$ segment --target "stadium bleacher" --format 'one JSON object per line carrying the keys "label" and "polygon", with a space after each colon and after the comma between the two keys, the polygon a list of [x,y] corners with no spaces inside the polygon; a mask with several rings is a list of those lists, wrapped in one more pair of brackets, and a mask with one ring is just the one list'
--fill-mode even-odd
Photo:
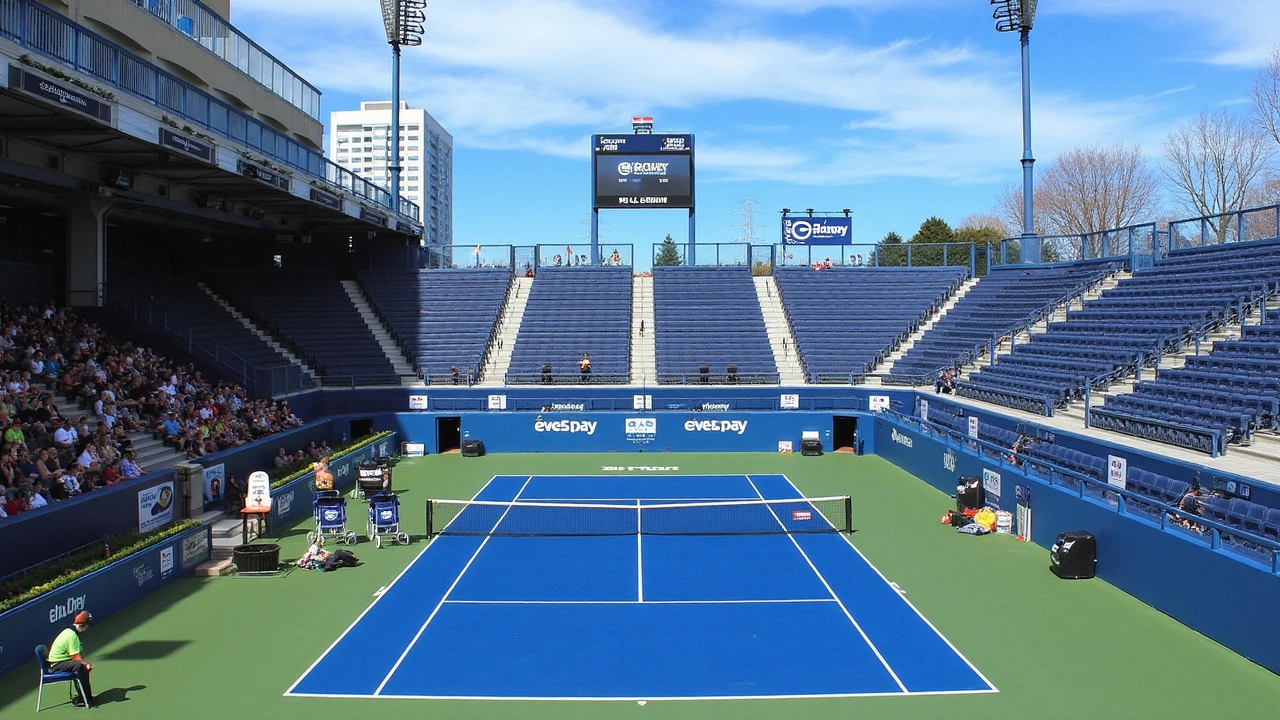
{"label": "stadium bleacher", "polygon": [[972,362],[985,353],[993,340],[1009,336],[1047,317],[1055,307],[1074,299],[1120,267],[1120,263],[1108,261],[1036,266],[1015,265],[995,267],[950,308],[893,366],[887,381],[902,384],[928,384],[940,369]]}
{"label": "stadium bleacher", "polygon": [[224,350],[261,370],[290,365],[291,361],[234,317],[212,297],[199,287],[195,278],[177,275],[108,269],[108,282],[135,297],[152,301],[177,319],[218,344],[220,351]]}
{"label": "stadium bleacher", "polygon": [[399,385],[400,378],[348,295],[331,271],[277,271],[240,271],[219,273],[217,277],[218,289],[265,330],[290,343],[322,377],[322,383],[365,385]]}
{"label": "stadium bleacher", "polygon": [[429,383],[452,383],[452,368],[459,368],[461,373],[483,368],[487,351],[505,303],[512,276],[510,269],[442,269],[430,270],[359,273],[358,278],[368,299],[413,363],[418,373]]}
{"label": "stadium bleacher", "polygon": [[[540,268],[533,282],[513,350],[506,381],[513,384],[549,381],[553,383],[580,383],[579,362],[585,352],[591,361],[590,383],[627,383],[630,378],[630,336],[632,272],[630,267],[586,267]],[[543,366],[550,366],[550,371],[544,379]]]}
{"label": "stadium bleacher", "polygon": [[807,268],[780,268],[776,274],[778,287],[794,332],[799,353],[811,383],[857,383],[905,340],[956,291],[969,274],[965,267],[835,267],[818,271]]}
{"label": "stadium bleacher", "polygon": [[[1208,332],[1238,320],[1280,288],[1280,241],[1270,240],[1177,251],[1106,292],[1080,310],[1068,312],[1067,322],[1049,324],[1047,333],[1031,336],[1031,340],[958,384],[958,394],[976,399],[1044,414],[1081,397],[1087,387],[1105,385],[1138,372],[1143,365],[1154,364],[1162,354],[1180,349]],[[1251,431],[1246,423],[1222,410],[1205,411],[1243,435]]]}
{"label": "stadium bleacher", "polygon": [[653,271],[655,341],[658,383],[779,383],[779,376],[750,269],[745,266],[717,266],[713,267],[656,267]]}

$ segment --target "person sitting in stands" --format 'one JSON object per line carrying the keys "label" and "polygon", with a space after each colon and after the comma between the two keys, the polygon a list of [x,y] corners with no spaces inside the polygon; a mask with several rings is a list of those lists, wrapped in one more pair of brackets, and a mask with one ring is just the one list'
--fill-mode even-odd
{"label": "person sitting in stands", "polygon": [[455,365],[450,368],[451,377],[453,385],[458,385],[460,382],[460,369]]}
{"label": "person sitting in stands", "polygon": [[622,262],[619,251],[615,249],[610,256],[609,261],[609,265],[614,266],[618,266],[622,264]]}
{"label": "person sitting in stands", "polygon": [[285,448],[279,448],[277,453],[273,460],[273,464],[275,468],[282,468],[290,464],[292,460],[286,453]]}
{"label": "person sitting in stands", "polygon": [[584,352],[579,363],[580,375],[581,382],[585,383],[588,381],[591,370],[591,362],[587,353]]}
{"label": "person sitting in stands", "polygon": [[950,370],[946,370],[940,374],[935,384],[935,392],[939,394],[953,394],[955,387],[954,376]]}
{"label": "person sitting in stands", "polygon": [[1186,529],[1198,529],[1197,524],[1190,519],[1201,514],[1200,500],[1202,496],[1202,491],[1198,479],[1193,479],[1191,486],[1178,502],[1178,507],[1182,514],[1175,518]]}
{"label": "person sitting in stands", "polygon": [[145,473],[136,460],[136,454],[132,451],[127,451],[121,463],[120,471],[124,479],[133,479],[141,476]]}

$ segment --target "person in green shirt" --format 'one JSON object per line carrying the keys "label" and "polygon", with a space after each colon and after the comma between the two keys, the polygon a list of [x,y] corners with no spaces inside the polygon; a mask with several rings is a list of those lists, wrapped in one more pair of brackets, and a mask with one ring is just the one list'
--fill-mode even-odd
{"label": "person in green shirt", "polygon": [[94,666],[83,658],[80,635],[92,625],[92,615],[86,611],[81,611],[74,617],[72,626],[61,631],[50,647],[47,659],[50,670],[57,672],[74,672],[78,680],[78,685],[84,695],[77,694],[72,703],[77,707],[94,706],[96,702],[91,690],[89,675]]}

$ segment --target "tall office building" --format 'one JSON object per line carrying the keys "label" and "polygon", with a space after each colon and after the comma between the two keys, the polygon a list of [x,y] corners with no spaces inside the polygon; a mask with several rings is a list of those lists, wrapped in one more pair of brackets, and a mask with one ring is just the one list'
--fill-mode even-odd
{"label": "tall office building", "polygon": [[[418,204],[422,211],[423,244],[447,246],[452,244],[452,136],[423,108],[411,108],[402,100],[400,110],[400,191],[402,196]],[[383,187],[390,187],[391,114],[392,104],[388,101],[361,102],[360,111],[332,111],[330,118],[330,160]]]}

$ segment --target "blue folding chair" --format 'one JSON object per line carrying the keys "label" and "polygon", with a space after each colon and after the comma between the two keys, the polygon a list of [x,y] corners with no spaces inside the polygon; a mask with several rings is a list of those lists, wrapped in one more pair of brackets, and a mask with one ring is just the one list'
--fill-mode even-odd
{"label": "blue folding chair", "polygon": [[40,675],[37,702],[37,712],[41,711],[42,693],[43,687],[47,684],[63,682],[72,683],[69,687],[69,701],[73,699],[73,689],[80,689],[80,697],[87,697],[75,672],[65,671],[50,671],[47,658],[48,650],[46,645],[40,643],[35,649]]}

